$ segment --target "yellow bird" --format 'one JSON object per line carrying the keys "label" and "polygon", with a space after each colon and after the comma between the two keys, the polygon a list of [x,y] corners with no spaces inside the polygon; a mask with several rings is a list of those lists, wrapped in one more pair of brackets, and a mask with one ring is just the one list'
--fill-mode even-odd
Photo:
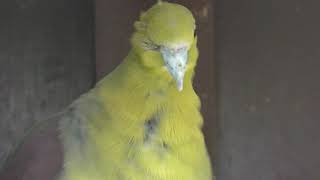
{"label": "yellow bird", "polygon": [[192,83],[195,68],[198,56],[197,43],[197,38],[194,34],[195,28],[195,20],[191,12],[186,8],[177,4],[159,1],[147,11],[141,14],[140,19],[134,23],[135,31],[131,38],[132,49],[122,63],[112,72],[101,80],[93,89],[76,100],[64,111],[55,117],[59,123],[59,140],[61,144],[63,155],[62,166],[56,179],[63,180],[212,180],[210,160],[206,148],[202,131],[203,120],[199,110],[200,101],[193,88]]}

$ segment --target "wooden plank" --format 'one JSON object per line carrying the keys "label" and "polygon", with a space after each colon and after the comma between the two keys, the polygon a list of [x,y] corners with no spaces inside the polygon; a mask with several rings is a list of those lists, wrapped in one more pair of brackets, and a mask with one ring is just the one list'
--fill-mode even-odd
{"label": "wooden plank", "polygon": [[255,1],[221,0],[216,2],[216,58],[218,69],[218,96],[219,134],[217,148],[217,180],[318,180],[320,176],[320,143],[319,139],[320,115],[320,86],[318,78],[320,74],[320,49],[320,26],[318,18],[320,14],[318,9],[320,1],[295,1],[287,0]]}
{"label": "wooden plank", "polygon": [[[98,79],[108,73],[116,67],[128,53],[130,47],[129,44],[129,38],[133,31],[133,22],[138,19],[140,11],[147,9],[157,1],[153,0],[143,0],[133,1],[129,0],[125,1],[112,1],[96,0],[96,66]],[[214,28],[213,23],[213,1],[207,0],[177,0],[169,2],[174,2],[182,4],[191,9],[197,20],[197,28],[199,40],[200,57],[194,84],[197,91],[202,101],[202,110],[205,120],[205,124],[204,128],[209,150],[213,156],[213,154],[215,114],[214,75],[213,40],[213,32]]]}
{"label": "wooden plank", "polygon": [[0,5],[0,97],[0,167],[15,142],[22,137],[25,132],[35,121],[42,120],[66,107],[70,102],[91,87],[94,82],[94,70],[93,53],[92,49],[93,45],[93,10],[92,1],[88,0],[19,0],[15,1],[9,0],[1,0]]}

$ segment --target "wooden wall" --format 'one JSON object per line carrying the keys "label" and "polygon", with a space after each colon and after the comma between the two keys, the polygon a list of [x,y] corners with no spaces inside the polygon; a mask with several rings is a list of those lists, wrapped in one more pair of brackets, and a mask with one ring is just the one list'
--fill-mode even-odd
{"label": "wooden wall", "polygon": [[91,87],[94,82],[93,43],[93,4],[91,0],[0,0],[0,143],[0,167],[11,148],[23,135],[33,122],[42,120],[66,107],[70,102]]}
{"label": "wooden wall", "polygon": [[261,1],[251,0],[244,1],[234,0],[216,0],[216,48],[218,104],[219,133],[217,147],[217,180],[320,180],[320,135],[319,131],[320,123],[320,85],[319,81],[320,73],[320,36],[319,9],[320,1],[278,0]]}

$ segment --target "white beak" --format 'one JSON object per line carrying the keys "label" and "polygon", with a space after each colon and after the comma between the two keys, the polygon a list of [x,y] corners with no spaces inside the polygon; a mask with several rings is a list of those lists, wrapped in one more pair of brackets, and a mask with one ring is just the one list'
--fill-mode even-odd
{"label": "white beak", "polygon": [[162,57],[169,72],[173,78],[176,82],[177,88],[180,92],[181,91],[183,90],[183,84],[186,67],[186,66],[188,59],[188,48],[186,47],[179,48],[175,49],[171,49],[166,47],[161,47],[160,50]]}

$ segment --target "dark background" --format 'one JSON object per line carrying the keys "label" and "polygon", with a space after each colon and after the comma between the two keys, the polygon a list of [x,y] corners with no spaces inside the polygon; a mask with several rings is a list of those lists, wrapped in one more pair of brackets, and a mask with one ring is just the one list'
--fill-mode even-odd
{"label": "dark background", "polygon": [[[200,58],[195,81],[195,87],[202,101],[202,110],[205,120],[204,130],[218,180],[318,180],[320,176],[320,153],[319,128],[320,85],[318,81],[320,74],[320,44],[319,1],[285,0],[256,1],[252,0],[219,0],[215,2],[208,0],[178,0],[169,2],[178,2],[190,8],[197,18],[200,54]],[[150,0],[123,1],[86,0],[1,0],[0,6],[0,165],[17,141],[35,121],[40,121],[64,108],[73,100],[93,86],[94,82],[112,70],[125,56],[129,48],[128,40],[133,29],[132,24],[141,10],[146,9],[156,1]]]}
{"label": "dark background", "polygon": [[88,0],[1,0],[0,3],[0,168],[8,154],[12,148],[31,126],[34,122],[44,120],[55,113],[63,109],[81,94],[85,92],[94,84],[93,37],[93,3]]}
{"label": "dark background", "polygon": [[320,85],[319,81],[320,73],[320,36],[319,9],[320,1],[312,0],[305,1],[299,0],[270,0],[266,1],[246,0],[216,0],[216,12],[215,57],[217,73],[218,109],[218,141],[216,145],[216,169],[218,180],[320,180],[320,142],[319,138],[320,116]]}

